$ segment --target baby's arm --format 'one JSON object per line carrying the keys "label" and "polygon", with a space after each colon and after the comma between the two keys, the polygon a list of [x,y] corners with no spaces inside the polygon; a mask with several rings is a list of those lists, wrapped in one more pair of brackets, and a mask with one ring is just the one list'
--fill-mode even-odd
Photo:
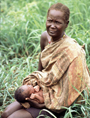
{"label": "baby's arm", "polygon": [[38,94],[37,93],[35,94],[32,93],[30,97],[30,99],[34,99],[32,100],[37,99],[38,103],[44,103],[44,99],[43,96],[41,96]]}

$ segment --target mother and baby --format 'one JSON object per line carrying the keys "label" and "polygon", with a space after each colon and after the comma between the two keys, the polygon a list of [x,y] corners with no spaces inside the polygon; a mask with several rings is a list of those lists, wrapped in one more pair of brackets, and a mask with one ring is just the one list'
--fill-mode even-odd
{"label": "mother and baby", "polygon": [[[15,95],[16,101],[12,103],[8,106],[6,108],[2,114],[1,118],[36,118],[39,114],[39,113],[43,108],[47,109],[57,116],[61,114],[64,109],[62,108],[64,107],[68,107],[74,103],[75,101],[77,102],[83,99],[82,96],[84,90],[86,90],[88,94],[88,89],[90,89],[90,76],[86,63],[85,52],[83,48],[77,43],[75,39],[73,39],[66,35],[65,30],[68,26],[69,22],[70,11],[68,7],[61,3],[56,3],[49,8],[47,14],[46,27],[46,31],[44,31],[41,35],[40,45],[41,47],[41,52],[39,60],[38,71],[33,72],[25,78],[24,78],[23,82],[23,86],[17,89],[15,93]],[[44,110],[43,114],[48,115],[45,111]],[[51,118],[52,116],[49,115]],[[22,100],[20,99],[23,98]]]}

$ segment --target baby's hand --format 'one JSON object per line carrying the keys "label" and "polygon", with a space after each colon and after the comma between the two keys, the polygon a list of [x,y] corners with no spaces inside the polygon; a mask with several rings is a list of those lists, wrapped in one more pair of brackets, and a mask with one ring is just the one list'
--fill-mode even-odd
{"label": "baby's hand", "polygon": [[35,94],[32,93],[30,97],[30,99],[35,99]]}
{"label": "baby's hand", "polygon": [[34,87],[34,90],[37,92],[39,92],[40,88],[38,85]]}

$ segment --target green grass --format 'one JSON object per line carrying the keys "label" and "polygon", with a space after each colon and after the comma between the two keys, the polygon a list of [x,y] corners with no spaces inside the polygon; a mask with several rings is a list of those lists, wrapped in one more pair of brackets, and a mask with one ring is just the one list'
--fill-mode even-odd
{"label": "green grass", "polygon": [[[25,77],[32,72],[38,69],[38,60],[40,52],[40,36],[43,31],[45,31],[46,14],[48,9],[50,5],[56,2],[60,2],[66,5],[70,8],[71,13],[70,18],[70,22],[68,27],[66,31],[66,34],[77,40],[80,45],[85,44],[86,58],[87,64],[90,71],[90,14],[90,0],[80,0],[82,1],[76,0],[50,0],[52,1],[44,0],[2,0],[0,4],[1,6],[0,13],[1,17],[0,22],[0,70],[0,111],[2,112],[7,105],[14,101],[14,92],[16,88],[22,84],[22,81],[24,77]],[[90,96],[87,96],[89,97],[85,99],[85,104],[81,105],[73,104],[71,107],[67,108],[64,118],[70,118],[74,117],[79,118],[86,117],[90,114]]]}

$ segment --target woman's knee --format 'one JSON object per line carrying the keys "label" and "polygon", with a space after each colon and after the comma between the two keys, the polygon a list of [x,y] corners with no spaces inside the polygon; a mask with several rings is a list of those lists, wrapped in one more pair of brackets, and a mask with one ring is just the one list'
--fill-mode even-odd
{"label": "woman's knee", "polygon": [[7,117],[8,118],[33,118],[29,112],[28,113],[25,109],[22,109],[18,110]]}
{"label": "woman's knee", "polygon": [[6,118],[16,111],[22,108],[22,107],[19,103],[15,101],[16,102],[14,102],[7,106],[1,116],[1,118]]}
{"label": "woman's knee", "polygon": [[17,117],[13,115],[11,115],[8,117],[7,118],[33,118],[30,113],[28,117],[27,115],[24,117],[22,116],[18,117],[17,115]]}
{"label": "woman's knee", "polygon": [[1,118],[7,118],[8,117],[8,113],[9,112],[5,111],[1,114]]}

